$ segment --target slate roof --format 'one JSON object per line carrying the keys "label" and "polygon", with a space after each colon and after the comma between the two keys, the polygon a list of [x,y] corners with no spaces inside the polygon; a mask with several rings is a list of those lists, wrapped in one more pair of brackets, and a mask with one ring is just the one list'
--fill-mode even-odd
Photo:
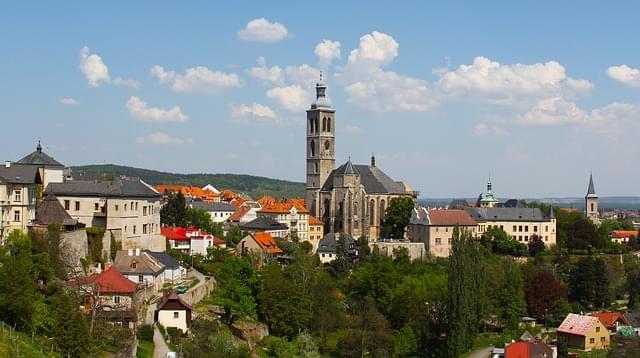
{"label": "slate roof", "polygon": [[47,187],[46,192],[54,194],[58,196],[84,196],[93,197],[97,196],[102,197],[133,197],[156,198],[160,198],[161,194],[151,187],[139,179],[117,179],[113,181],[70,181],[63,183],[50,183]]}
{"label": "slate roof", "polygon": [[2,165],[0,168],[0,181],[2,181],[11,184],[38,184],[42,183],[39,172],[38,167],[34,166],[26,165],[12,165],[9,167]]}
{"label": "slate roof", "polygon": [[172,270],[180,268],[180,265],[176,259],[172,256],[164,252],[154,252],[147,250],[144,251],[146,252],[158,261],[165,266],[166,269],[170,269]]}
{"label": "slate roof", "polygon": [[360,181],[364,188],[366,193],[371,194],[405,194],[407,193],[404,187],[401,183],[395,181],[376,166],[364,165],[354,165],[349,161],[333,170],[325,182],[321,190],[324,191],[331,191],[333,188],[334,177],[338,175],[343,175],[346,173],[351,173],[360,177]]}
{"label": "slate roof", "polygon": [[349,234],[345,233],[330,233],[325,235],[319,242],[318,245],[317,252],[322,253],[336,253],[338,245],[338,240],[347,240],[348,246],[349,247],[353,244],[353,249],[348,251],[355,252],[355,240]]}
{"label": "slate roof", "polygon": [[[114,261],[114,265],[122,274],[148,274],[156,276],[164,271],[164,266],[146,251],[141,251],[140,256],[135,256],[135,252],[132,256],[128,256],[128,250],[120,250],[116,252],[116,257]],[[136,262],[136,268],[131,267],[134,259]]]}
{"label": "slate roof", "polygon": [[194,208],[201,209],[205,210],[209,212],[233,212],[236,210],[236,206],[232,205],[228,203],[220,202],[213,202],[211,203],[195,201],[195,202],[188,204]]}
{"label": "slate roof", "polygon": [[581,336],[585,336],[592,327],[599,322],[597,317],[581,315],[570,313],[567,316],[558,328],[556,332],[571,334]]}
{"label": "slate roof", "polygon": [[630,313],[625,313],[623,316],[629,325],[635,328],[640,328],[640,313],[638,312],[634,312]]}
{"label": "slate roof", "polygon": [[53,158],[42,151],[41,145],[38,141],[38,145],[35,151],[29,154],[16,162],[17,164],[28,165],[32,165],[54,167],[64,167],[64,165],[57,161]]}
{"label": "slate roof", "polygon": [[273,219],[269,217],[258,217],[258,218],[240,225],[238,226],[242,229],[252,231],[267,231],[284,230],[288,230],[288,226]]}
{"label": "slate roof", "polygon": [[597,194],[596,194],[593,182],[592,174],[590,174],[589,183],[588,188],[587,197],[597,197]]}
{"label": "slate roof", "polygon": [[56,224],[64,226],[73,226],[77,225],[77,220],[72,218],[60,203],[54,194],[49,193],[39,205],[36,210],[35,223],[41,225],[45,225]]}
{"label": "slate roof", "polygon": [[495,221],[546,221],[548,220],[539,208],[470,208],[464,208],[475,221],[484,221],[488,220]]}

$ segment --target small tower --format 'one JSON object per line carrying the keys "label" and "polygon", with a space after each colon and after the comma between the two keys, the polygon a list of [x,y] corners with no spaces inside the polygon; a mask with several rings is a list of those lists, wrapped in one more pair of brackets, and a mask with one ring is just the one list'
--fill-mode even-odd
{"label": "small tower", "polygon": [[598,204],[598,197],[595,191],[592,174],[590,174],[588,189],[587,193],[585,197],[585,217],[592,219],[599,219]]}
{"label": "small tower", "polygon": [[318,194],[331,172],[335,167],[335,112],[329,99],[326,95],[326,91],[327,87],[322,77],[322,72],[320,78],[316,85],[316,99],[307,112],[307,123],[306,140],[307,144],[306,155],[306,187],[307,191],[306,200],[306,206],[310,213],[317,217],[320,217],[320,207]]}
{"label": "small tower", "polygon": [[486,193],[481,195],[481,199],[479,200],[480,206],[481,207],[485,207],[492,208],[497,206],[498,202],[498,201],[494,196],[492,189],[492,184],[490,178],[487,183],[487,191]]}

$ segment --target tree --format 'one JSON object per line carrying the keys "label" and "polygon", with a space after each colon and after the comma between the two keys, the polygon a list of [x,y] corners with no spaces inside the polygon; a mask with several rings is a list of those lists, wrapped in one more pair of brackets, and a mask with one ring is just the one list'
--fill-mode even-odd
{"label": "tree", "polygon": [[185,198],[181,192],[175,193],[168,193],[168,200],[166,204],[162,207],[160,211],[161,223],[167,226],[185,226],[186,220],[186,203]]}
{"label": "tree", "polygon": [[606,263],[601,258],[583,257],[576,264],[570,275],[570,297],[573,301],[577,301],[583,306],[587,307],[592,305],[596,308],[600,308],[608,306],[610,302],[610,291],[607,267]]}
{"label": "tree", "polygon": [[629,296],[629,300],[628,305],[629,309],[635,311],[640,305],[640,260],[634,255],[626,255],[624,261],[624,267],[627,279],[626,282],[626,291]]}
{"label": "tree", "polygon": [[550,324],[553,326],[559,326],[568,314],[572,312],[571,306],[566,299],[559,299],[553,306],[551,312],[551,320]]}
{"label": "tree", "polygon": [[399,331],[394,340],[394,357],[409,357],[413,356],[417,353],[418,345],[416,334],[415,334],[410,326],[405,326]]}
{"label": "tree", "polygon": [[231,225],[230,229],[227,232],[225,239],[228,245],[230,245],[234,246],[240,242],[244,236],[246,236],[240,228],[236,225]]}
{"label": "tree", "polygon": [[76,297],[66,292],[62,289],[51,297],[51,306],[53,310],[52,314],[54,323],[52,331],[55,343],[64,354],[73,357],[82,357],[89,356],[91,349],[90,335],[88,325],[86,320],[78,310],[79,303]]}
{"label": "tree", "polygon": [[505,267],[505,280],[504,285],[501,291],[499,303],[502,308],[502,317],[506,320],[508,329],[516,329],[521,318],[526,312],[526,304],[522,279],[521,274],[517,266],[512,262]]}
{"label": "tree", "polygon": [[550,313],[557,301],[562,299],[566,300],[567,296],[566,290],[555,277],[551,272],[545,270],[541,270],[525,277],[526,294],[527,308],[529,313],[533,316],[539,318],[544,318],[545,313]]}
{"label": "tree", "polygon": [[478,332],[483,310],[484,280],[481,254],[469,231],[455,228],[452,241],[452,251],[449,258],[448,275],[448,295],[449,299],[448,312],[449,327],[447,337],[448,351],[449,357],[458,357],[471,348],[474,337]]}
{"label": "tree", "polygon": [[188,207],[185,212],[185,226],[193,226],[201,229],[206,232],[211,232],[213,224],[210,214],[204,209]]}
{"label": "tree", "polygon": [[527,247],[522,243],[512,238],[503,230],[498,227],[494,226],[490,228],[482,235],[481,242],[484,246],[490,249],[495,254],[502,255],[523,256],[527,255]]}
{"label": "tree", "polygon": [[530,237],[528,245],[528,251],[530,256],[532,257],[536,257],[537,255],[545,250],[545,246],[544,242],[540,236],[535,234]]}
{"label": "tree", "polygon": [[411,212],[415,206],[415,203],[413,199],[409,197],[399,197],[391,199],[388,206],[385,211],[385,217],[382,230],[384,237],[395,239],[400,239],[404,238],[404,232],[411,216]]}
{"label": "tree", "polygon": [[594,248],[602,248],[604,241],[597,232],[594,224],[590,220],[583,218],[579,218],[569,225],[567,232],[567,247],[572,250],[579,249],[584,250]]}

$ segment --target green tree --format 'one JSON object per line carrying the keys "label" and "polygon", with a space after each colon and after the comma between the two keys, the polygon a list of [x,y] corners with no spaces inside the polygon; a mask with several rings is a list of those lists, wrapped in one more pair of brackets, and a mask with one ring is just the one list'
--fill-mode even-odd
{"label": "green tree", "polygon": [[527,246],[524,244],[512,238],[503,230],[498,227],[493,226],[484,233],[481,238],[481,243],[495,254],[501,255],[524,256],[528,254]]}
{"label": "green tree", "polygon": [[52,331],[54,342],[64,354],[73,357],[85,357],[90,355],[92,346],[90,338],[89,328],[86,320],[78,310],[79,303],[76,297],[70,294],[65,292],[61,289],[60,291],[52,296],[50,300],[50,304],[53,309],[52,315],[54,320]]}
{"label": "green tree", "polygon": [[185,212],[185,226],[193,226],[198,228],[206,232],[211,232],[213,224],[210,214],[204,209],[188,207]]}
{"label": "green tree", "polygon": [[530,237],[530,239],[528,245],[528,250],[529,254],[531,257],[535,257],[540,253],[544,251],[546,247],[545,246],[544,242],[540,236],[535,234]]}
{"label": "green tree", "polygon": [[185,198],[181,192],[175,193],[168,193],[168,200],[166,204],[162,207],[160,211],[161,223],[167,226],[186,226],[186,210],[187,210]]}
{"label": "green tree", "polygon": [[589,257],[582,257],[576,264],[571,272],[570,279],[570,298],[574,301],[578,302],[585,307],[592,306],[599,309],[608,306],[610,302],[610,292],[608,270],[606,263],[600,258]]}
{"label": "green tree", "polygon": [[227,232],[225,239],[228,245],[230,245],[234,246],[239,243],[246,234],[236,225],[231,225],[230,229]]}
{"label": "green tree", "polygon": [[388,206],[385,211],[385,216],[382,230],[384,238],[385,237],[396,239],[402,239],[404,236],[405,229],[409,222],[411,216],[411,212],[415,206],[415,201],[409,197],[399,197],[391,199]]}
{"label": "green tree", "polygon": [[449,327],[447,336],[448,352],[449,357],[458,357],[471,348],[473,339],[478,332],[484,308],[483,296],[484,282],[482,258],[480,251],[469,231],[455,228],[452,241],[452,251],[449,259],[448,282],[448,295],[449,299],[448,312]]}
{"label": "green tree", "polygon": [[504,267],[505,271],[505,281],[504,286],[500,295],[500,303],[503,308],[503,312],[502,317],[507,321],[507,326],[511,329],[517,329],[520,318],[526,314],[526,304],[522,277],[520,271],[516,265],[512,262]]}
{"label": "green tree", "polygon": [[394,357],[409,357],[413,356],[417,353],[418,343],[416,335],[410,326],[405,326],[399,331],[394,340]]}

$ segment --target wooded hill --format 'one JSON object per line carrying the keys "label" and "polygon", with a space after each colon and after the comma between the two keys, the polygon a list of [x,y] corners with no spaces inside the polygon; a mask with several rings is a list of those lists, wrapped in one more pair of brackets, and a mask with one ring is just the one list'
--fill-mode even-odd
{"label": "wooded hill", "polygon": [[235,174],[209,174],[205,173],[187,174],[181,174],[110,164],[102,165],[88,165],[72,167],[73,175],[76,180],[91,179],[108,179],[123,176],[138,177],[150,185],[167,184],[194,185],[200,187],[210,184],[220,190],[225,189],[230,189],[234,191],[244,193],[256,199],[264,195],[270,195],[277,198],[305,197],[305,184],[301,183],[256,176]]}

